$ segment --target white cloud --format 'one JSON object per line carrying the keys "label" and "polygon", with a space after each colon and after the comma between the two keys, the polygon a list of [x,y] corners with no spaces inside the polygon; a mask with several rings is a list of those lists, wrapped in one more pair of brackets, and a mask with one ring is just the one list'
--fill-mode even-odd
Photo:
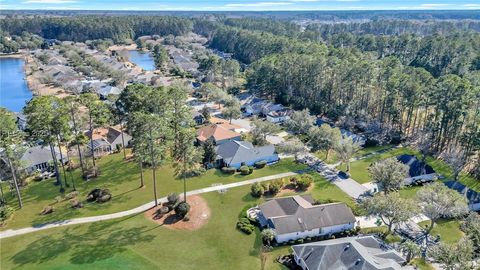
{"label": "white cloud", "polygon": [[430,3],[432,4],[428,3],[430,4],[422,4],[421,7],[427,8],[442,7],[449,6],[452,4],[440,4]]}
{"label": "white cloud", "polygon": [[28,0],[23,2],[25,4],[60,4],[71,3],[75,3],[78,1],[74,0]]}
{"label": "white cloud", "polygon": [[358,2],[361,0],[335,0],[338,2]]}
{"label": "white cloud", "polygon": [[318,2],[321,0],[287,0],[290,2]]}
{"label": "white cloud", "polygon": [[230,8],[245,7],[262,7],[281,6],[290,5],[294,3],[288,2],[258,2],[256,3],[243,3],[245,4],[237,3],[227,4],[224,6]]}
{"label": "white cloud", "polygon": [[480,7],[480,4],[465,4],[462,6],[467,7]]}

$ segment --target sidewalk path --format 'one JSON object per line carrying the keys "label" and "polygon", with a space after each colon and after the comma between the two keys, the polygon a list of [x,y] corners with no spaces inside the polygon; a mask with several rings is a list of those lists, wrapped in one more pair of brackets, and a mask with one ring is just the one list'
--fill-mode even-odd
{"label": "sidewalk path", "polygon": [[[155,206],[154,201],[153,201],[135,208],[120,212],[105,215],[77,218],[76,218],[44,224],[37,226],[12,230],[12,229],[0,232],[0,239],[21,235],[42,230],[59,227],[70,225],[81,224],[114,219],[131,215],[141,213]],[[228,184],[221,184],[196,190],[188,191],[186,196],[193,195],[215,191],[219,191],[241,186],[249,185],[258,182],[262,182],[296,175],[304,171],[299,171],[297,172],[290,172],[272,175]],[[167,202],[167,197],[158,198],[159,203]]]}

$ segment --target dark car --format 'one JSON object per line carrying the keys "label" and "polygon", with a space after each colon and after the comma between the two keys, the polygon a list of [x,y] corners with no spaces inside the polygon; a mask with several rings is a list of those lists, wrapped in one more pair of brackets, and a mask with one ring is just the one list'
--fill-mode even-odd
{"label": "dark car", "polygon": [[350,176],[348,173],[343,171],[339,171],[338,174],[339,177],[343,179],[347,179],[351,177]]}

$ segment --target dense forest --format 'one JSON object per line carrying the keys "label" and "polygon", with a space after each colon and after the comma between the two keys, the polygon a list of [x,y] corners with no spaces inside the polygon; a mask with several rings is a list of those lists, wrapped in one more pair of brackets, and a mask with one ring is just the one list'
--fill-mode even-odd
{"label": "dense forest", "polygon": [[[421,35],[413,22],[384,21],[359,24],[348,30],[326,26],[308,27],[303,33],[295,24],[272,20],[238,19],[226,19],[223,24],[200,20],[195,23],[194,30],[210,38],[210,47],[232,53],[235,58],[249,65],[247,72],[247,88],[260,95],[300,109],[304,108],[342,122],[348,127],[380,134],[387,130],[390,138],[408,138],[426,132],[432,144],[432,151],[439,153],[461,144],[468,153],[476,152],[480,146],[480,34],[472,30],[462,31],[475,28],[467,22],[449,22],[429,23]],[[446,35],[441,30],[454,29]],[[332,30],[328,35],[324,33],[327,28]],[[370,29],[357,32],[353,29]],[[392,34],[386,35],[387,28]],[[425,24],[418,21],[419,27]]]}
{"label": "dense forest", "polygon": [[128,39],[133,40],[142,35],[151,35],[155,34],[160,35],[183,35],[191,31],[192,27],[192,22],[186,19],[177,17],[131,16],[114,17],[112,16],[103,17],[99,16],[80,16],[76,17],[54,17],[10,18],[0,20],[0,29],[12,35],[19,35],[24,31],[39,35],[47,39],[52,39],[76,41],[82,41],[100,39],[110,39],[117,43],[121,43]]}
{"label": "dense forest", "polygon": [[355,129],[397,142],[427,134],[433,152],[440,153],[460,145],[467,154],[478,153],[480,146],[480,43],[479,22],[470,20],[449,21],[389,20],[385,19],[336,24],[315,22],[301,26],[292,21],[255,18],[230,18],[222,16],[188,19],[183,17],[159,16],[77,16],[73,17],[48,17],[12,18],[0,20],[0,28],[10,35],[22,36],[29,40],[36,34],[44,38],[79,41],[99,39],[110,39],[117,44],[145,35],[183,35],[192,31],[208,38],[208,45],[213,49],[231,53],[235,59],[245,64],[246,88],[256,94],[298,109],[309,108],[313,113],[329,117],[349,129]]}

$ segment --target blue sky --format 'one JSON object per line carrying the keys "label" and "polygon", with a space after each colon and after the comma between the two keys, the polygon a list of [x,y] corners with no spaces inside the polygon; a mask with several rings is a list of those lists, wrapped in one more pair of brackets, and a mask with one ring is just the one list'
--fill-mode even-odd
{"label": "blue sky", "polygon": [[253,11],[260,10],[434,10],[457,9],[476,10],[480,9],[480,0],[474,0],[459,1],[453,0],[405,0],[401,1],[395,0],[218,0],[119,0],[0,0],[0,9],[77,9],[100,10],[204,10],[224,10],[228,11],[243,10],[249,10]]}

